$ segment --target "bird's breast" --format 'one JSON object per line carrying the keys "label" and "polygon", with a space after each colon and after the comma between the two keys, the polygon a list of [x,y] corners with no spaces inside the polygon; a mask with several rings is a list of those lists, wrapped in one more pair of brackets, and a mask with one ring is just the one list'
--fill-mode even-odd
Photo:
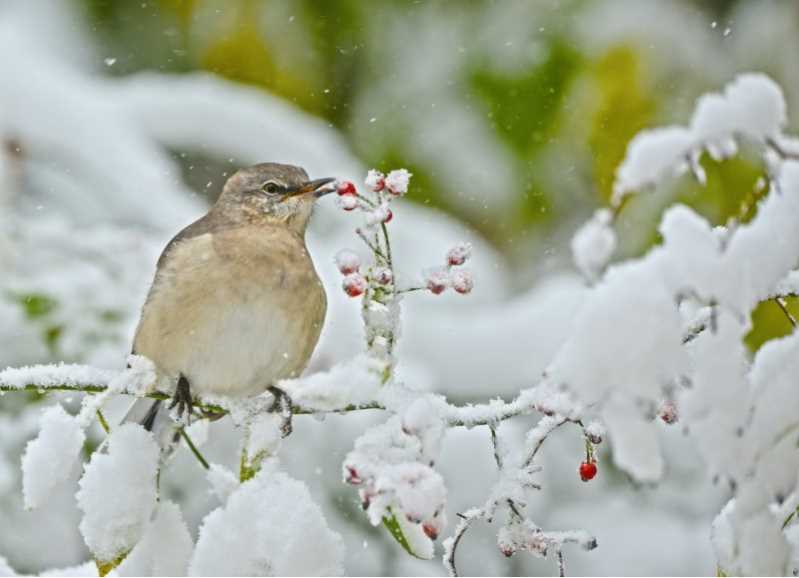
{"label": "bird's breast", "polygon": [[135,344],[136,352],[149,357],[164,371],[173,376],[184,373],[197,393],[234,394],[248,395],[258,393],[278,380],[299,375],[313,352],[323,324],[326,306],[324,291],[302,241],[289,234],[261,237],[239,232],[201,236],[176,246],[162,267],[143,312]]}

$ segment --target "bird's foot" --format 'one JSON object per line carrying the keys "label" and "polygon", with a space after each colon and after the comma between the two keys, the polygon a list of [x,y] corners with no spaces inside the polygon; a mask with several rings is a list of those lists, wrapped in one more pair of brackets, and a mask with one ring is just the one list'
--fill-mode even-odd
{"label": "bird's foot", "polygon": [[271,412],[278,413],[282,419],[280,428],[281,432],[281,437],[285,438],[292,433],[292,401],[290,396],[283,390],[275,386],[269,386],[268,391],[274,396],[274,401],[270,409]]}
{"label": "bird's foot", "polygon": [[183,415],[186,414],[186,420],[187,425],[191,425],[191,418],[194,411],[193,402],[190,385],[188,379],[182,374],[180,374],[176,387],[175,393],[169,406],[169,411],[177,407],[177,412],[178,420],[183,421]]}

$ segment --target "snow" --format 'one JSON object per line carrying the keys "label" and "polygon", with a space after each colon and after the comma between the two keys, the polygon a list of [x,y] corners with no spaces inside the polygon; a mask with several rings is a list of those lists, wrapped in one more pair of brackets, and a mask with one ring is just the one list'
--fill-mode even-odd
{"label": "snow", "polygon": [[346,249],[341,249],[335,256],[335,263],[341,273],[345,275],[357,272],[359,270],[361,263],[360,257],[353,251]]}
{"label": "snow", "polygon": [[211,488],[212,493],[220,502],[225,503],[228,499],[240,485],[238,476],[227,468],[218,464],[212,463],[206,473],[206,478]]}
{"label": "snow", "polygon": [[370,169],[367,173],[364,183],[371,191],[376,192],[382,190],[385,184],[385,177],[383,173],[374,169]]}
{"label": "snow", "polygon": [[282,472],[263,469],[254,478],[243,484],[231,494],[225,505],[213,511],[203,520],[189,570],[191,576],[245,575],[254,576],[272,575],[285,576],[322,576],[343,574],[343,548],[340,536],[329,528],[319,508],[313,501],[305,484],[289,477]]}
{"label": "snow", "polygon": [[186,576],[193,549],[193,541],[184,521],[179,506],[169,500],[160,502],[152,520],[145,529],[141,539],[116,569],[117,576]]}
{"label": "snow", "polygon": [[17,573],[13,570],[4,557],[0,556],[0,576],[5,577],[10,577],[17,576]]}
{"label": "snow", "polygon": [[391,193],[395,195],[403,195],[407,193],[410,180],[412,174],[403,168],[390,171],[385,178],[385,184],[389,191]]}
{"label": "snow", "polygon": [[280,381],[277,385],[290,395],[294,403],[308,409],[320,411],[332,411],[344,408],[350,404],[357,405],[373,401],[382,383],[382,378],[385,368],[385,363],[364,353],[354,358],[335,365],[330,370],[317,372],[304,377]]}
{"label": "snow", "polygon": [[682,325],[673,297],[651,272],[649,262],[629,262],[612,268],[591,293],[577,314],[570,338],[559,351],[547,371],[550,380],[566,386],[577,394],[583,404],[599,403],[615,390],[637,397],[655,400],[659,399],[662,387],[675,380],[687,371],[687,357],[682,346]]}
{"label": "snow", "polygon": [[358,198],[352,195],[346,195],[342,196],[338,196],[336,200],[337,205],[342,209],[346,211],[352,210],[360,206]]}
{"label": "snow", "polygon": [[629,143],[626,156],[616,171],[613,203],[618,204],[625,195],[656,184],[664,178],[682,173],[688,168],[687,155],[693,143],[693,137],[689,130],[680,126],[640,131]]}
{"label": "snow", "polygon": [[610,260],[616,248],[617,242],[615,233],[611,225],[613,220],[612,212],[607,209],[600,209],[577,231],[572,239],[571,246],[574,261],[578,268],[585,278],[591,281],[598,279]]}
{"label": "snow", "polygon": [[128,368],[119,374],[109,382],[109,389],[118,392],[124,391],[133,395],[142,396],[155,390],[158,382],[157,370],[153,362],[144,356],[136,355],[129,355],[127,359]]}
{"label": "snow", "polygon": [[58,363],[59,364],[27,366],[18,368],[6,368],[0,372],[0,386],[15,389],[21,389],[33,384],[40,389],[56,388],[63,386],[74,388],[81,388],[89,386],[105,387],[119,372],[101,369],[85,365]]}
{"label": "snow", "polygon": [[83,517],[80,523],[80,530],[87,545],[97,559],[101,561],[111,561],[132,549],[144,534],[156,504],[156,475],[159,459],[159,449],[151,434],[136,424],[125,424],[114,429],[106,439],[107,451],[98,451],[94,453],[81,478],[76,496]]}
{"label": "snow", "polygon": [[275,456],[281,447],[283,421],[280,415],[273,413],[262,413],[255,416],[248,425],[248,430],[245,437],[246,441],[245,447],[247,455],[251,461],[258,461],[268,456]]}
{"label": "snow", "polygon": [[449,249],[446,255],[446,260],[449,265],[454,266],[462,265],[471,257],[473,249],[472,244],[467,242],[460,242]]}
{"label": "snow", "polygon": [[474,280],[471,271],[463,269],[458,269],[460,270],[453,271],[450,276],[452,288],[457,292],[461,294],[470,294],[474,287]]}
{"label": "snow", "polygon": [[724,92],[704,95],[698,101],[689,127],[670,127],[640,132],[629,144],[625,158],[617,170],[614,188],[614,204],[618,204],[625,195],[657,183],[668,176],[680,174],[691,168],[701,177],[701,169],[698,165],[697,159],[702,150],[707,150],[716,160],[733,156],[737,151],[736,138],[743,137],[765,146],[777,139],[786,123],[786,106],[780,87],[764,74],[741,74],[725,88]]}
{"label": "snow", "polygon": [[22,485],[25,507],[31,509],[44,505],[53,489],[70,478],[74,467],[78,460],[86,438],[85,434],[75,419],[66,413],[61,405],[57,404],[46,409],[42,414],[40,422],[40,431],[36,439],[28,442],[22,460]]}
{"label": "snow", "polygon": [[443,267],[438,267],[434,268],[431,268],[423,272],[423,284],[430,291],[435,294],[439,294],[446,290],[451,284],[451,279],[449,271]]}
{"label": "snow", "polygon": [[723,157],[734,153],[736,148],[727,146],[727,141],[736,136],[741,135],[761,143],[778,136],[786,124],[786,104],[780,88],[774,81],[762,74],[741,74],[725,87],[724,93],[707,95],[699,99],[690,125],[693,138],[711,151],[724,152]]}

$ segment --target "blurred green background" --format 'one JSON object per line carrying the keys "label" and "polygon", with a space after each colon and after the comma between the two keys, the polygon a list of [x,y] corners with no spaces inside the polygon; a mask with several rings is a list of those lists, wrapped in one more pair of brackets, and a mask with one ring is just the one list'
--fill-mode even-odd
{"label": "blurred green background", "polygon": [[[799,4],[794,2],[703,0],[631,3],[577,0],[412,2],[393,0],[358,1],[154,0],[132,2],[81,0],[110,75],[125,75],[148,69],[171,73],[204,70],[275,94],[336,126],[365,165],[386,168],[405,166],[414,173],[411,200],[442,209],[478,230],[524,272],[546,267],[552,251],[594,207],[607,203],[615,171],[631,138],[642,128],[670,122],[685,123],[694,99],[743,70],[762,70],[784,81],[786,72],[764,47],[775,44],[775,38],[752,38],[760,11],[789,25],[771,31],[776,36],[799,31]],[[720,163],[702,159],[709,178],[705,187],[684,178],[657,201],[648,201],[621,224],[622,255],[638,255],[657,241],[658,209],[675,200],[698,209],[715,224],[751,216],[763,167],[743,156]],[[775,304],[766,302],[755,314],[755,328],[748,341],[752,348],[791,329]],[[209,179],[221,185],[222,166],[186,153],[180,157],[185,166],[200,167],[187,177],[203,195],[220,187],[202,187]],[[455,173],[478,157],[488,172],[471,191]],[[608,30],[608,23],[630,20],[627,29]],[[786,86],[790,103],[795,87]]]}

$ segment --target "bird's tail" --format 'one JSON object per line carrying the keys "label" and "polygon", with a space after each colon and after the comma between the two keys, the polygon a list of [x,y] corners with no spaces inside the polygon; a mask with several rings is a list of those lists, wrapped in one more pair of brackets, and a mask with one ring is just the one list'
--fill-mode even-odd
{"label": "bird's tail", "polygon": [[152,432],[161,449],[163,458],[170,456],[180,436],[178,426],[170,417],[168,410],[164,406],[162,400],[154,400],[146,398],[140,398],[135,400],[120,423],[138,423],[148,431]]}

